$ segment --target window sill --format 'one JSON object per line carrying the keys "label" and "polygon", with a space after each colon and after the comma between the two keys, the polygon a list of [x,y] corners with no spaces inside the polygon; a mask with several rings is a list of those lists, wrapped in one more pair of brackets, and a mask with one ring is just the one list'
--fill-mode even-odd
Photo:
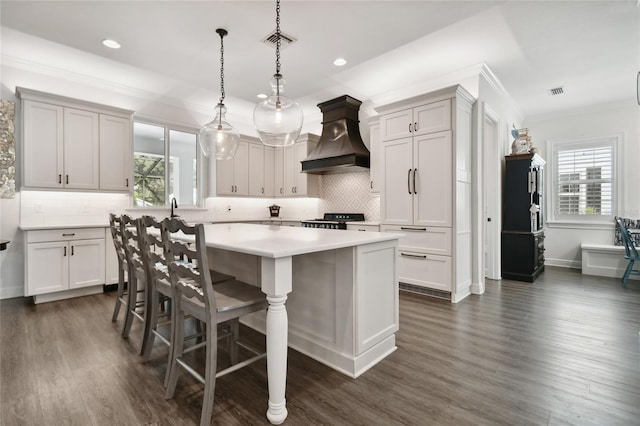
{"label": "window sill", "polygon": [[591,222],[577,221],[547,221],[544,227],[550,228],[573,229],[581,229],[604,230],[612,230],[614,227],[614,223],[609,221],[595,221]]}

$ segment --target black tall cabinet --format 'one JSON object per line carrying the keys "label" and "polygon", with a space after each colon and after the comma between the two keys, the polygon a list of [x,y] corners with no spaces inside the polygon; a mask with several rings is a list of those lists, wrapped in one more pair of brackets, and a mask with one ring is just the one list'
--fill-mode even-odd
{"label": "black tall cabinet", "polygon": [[505,169],[503,187],[502,248],[501,246],[502,278],[529,282],[533,282],[544,269],[544,198],[543,194],[545,162],[538,154],[505,155]]}

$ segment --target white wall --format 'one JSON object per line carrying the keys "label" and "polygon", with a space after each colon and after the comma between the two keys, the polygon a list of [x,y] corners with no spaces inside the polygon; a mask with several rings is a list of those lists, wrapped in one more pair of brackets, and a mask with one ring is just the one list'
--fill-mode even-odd
{"label": "white wall", "polygon": [[[640,107],[633,102],[601,105],[587,109],[573,111],[560,115],[533,117],[527,118],[522,125],[529,128],[534,144],[542,148],[541,154],[547,161],[551,160],[550,155],[544,151],[547,140],[567,140],[623,134],[623,164],[621,206],[617,214],[625,217],[640,218],[640,191],[637,186],[640,181]],[[548,222],[545,231],[546,264],[580,268],[581,258],[579,247],[581,243],[606,244],[613,244],[613,221],[608,229],[593,229],[578,225],[558,227]],[[546,179],[546,194],[551,194],[551,179]]]}
{"label": "white wall", "polygon": [[[504,156],[510,152],[509,129],[514,125],[518,127],[522,120],[521,112],[509,95],[505,91],[497,79],[485,65],[479,77],[477,98],[474,108],[474,130],[473,140],[474,196],[474,226],[478,230],[474,234],[474,254],[473,258],[481,261],[475,266],[472,281],[474,290],[481,293],[484,285],[485,269],[489,279],[501,279],[501,265],[500,258],[501,252],[500,235],[502,227],[502,178],[504,166]],[[498,141],[483,141],[484,129],[484,114],[490,110],[498,121]],[[493,268],[486,268],[485,262],[494,264]],[[485,244],[489,252],[485,260]],[[485,182],[488,183],[485,191]],[[491,217],[491,222],[486,221]]]}

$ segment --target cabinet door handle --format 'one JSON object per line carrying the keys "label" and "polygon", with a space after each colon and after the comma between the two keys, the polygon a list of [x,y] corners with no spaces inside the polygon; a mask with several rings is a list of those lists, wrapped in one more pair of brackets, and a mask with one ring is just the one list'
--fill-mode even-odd
{"label": "cabinet door handle", "polygon": [[413,174],[413,192],[414,194],[418,194],[416,188],[416,180],[417,168],[415,168]]}
{"label": "cabinet door handle", "polygon": [[63,247],[63,256],[67,256],[67,247],[65,247],[67,246]]}
{"label": "cabinet door handle", "polygon": [[358,231],[362,231],[364,232],[367,230],[363,229],[358,229]]}
{"label": "cabinet door handle", "polygon": [[409,257],[414,258],[426,259],[428,257],[425,255],[417,255],[405,253],[400,252],[401,256]]}
{"label": "cabinet door handle", "polygon": [[75,236],[75,233],[63,233],[62,236],[65,237],[71,236]]}
{"label": "cabinet door handle", "polygon": [[281,187],[279,193],[280,191],[281,196],[283,193],[283,188]]}
{"label": "cabinet door handle", "polygon": [[126,187],[129,187],[129,180],[130,179],[126,178]]}
{"label": "cabinet door handle", "polygon": [[74,246],[71,246],[71,254],[73,257],[74,253]]}
{"label": "cabinet door handle", "polygon": [[264,194],[265,190],[264,192],[264,187],[261,188],[261,193]]}
{"label": "cabinet door handle", "polygon": [[58,176],[58,183],[61,184],[62,184],[62,176],[60,173]]}
{"label": "cabinet door handle", "polygon": [[373,181],[370,181],[370,188],[373,189]]}
{"label": "cabinet door handle", "polygon": [[418,127],[417,122],[414,122],[414,132],[417,132],[418,131]]}
{"label": "cabinet door handle", "polygon": [[412,125],[413,124],[409,123],[409,133],[413,132],[412,131]]}
{"label": "cabinet door handle", "polygon": [[69,176],[67,173],[66,178],[66,184],[69,184]]}
{"label": "cabinet door handle", "polygon": [[409,196],[410,195],[412,194],[410,185],[410,181],[411,169],[412,168],[408,169],[407,182],[407,186]]}
{"label": "cabinet door handle", "polygon": [[417,228],[402,227],[399,229],[403,230],[412,231],[427,231],[427,228]]}

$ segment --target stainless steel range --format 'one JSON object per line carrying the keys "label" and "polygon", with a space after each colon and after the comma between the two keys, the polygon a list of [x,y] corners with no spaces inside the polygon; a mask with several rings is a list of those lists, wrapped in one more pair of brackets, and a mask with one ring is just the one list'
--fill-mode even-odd
{"label": "stainless steel range", "polygon": [[302,221],[302,227],[328,229],[335,229],[346,230],[347,226],[346,222],[365,221],[364,214],[360,213],[325,213],[323,219],[317,219]]}

